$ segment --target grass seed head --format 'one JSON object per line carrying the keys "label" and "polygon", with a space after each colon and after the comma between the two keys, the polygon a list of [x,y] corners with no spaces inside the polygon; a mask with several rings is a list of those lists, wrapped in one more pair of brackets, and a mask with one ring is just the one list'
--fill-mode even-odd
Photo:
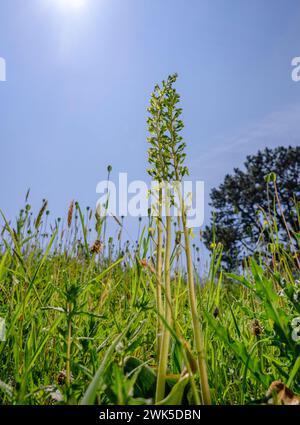
{"label": "grass seed head", "polygon": [[74,200],[73,200],[70,205],[69,207],[68,214],[68,228],[70,228],[72,223],[73,214],[74,208]]}

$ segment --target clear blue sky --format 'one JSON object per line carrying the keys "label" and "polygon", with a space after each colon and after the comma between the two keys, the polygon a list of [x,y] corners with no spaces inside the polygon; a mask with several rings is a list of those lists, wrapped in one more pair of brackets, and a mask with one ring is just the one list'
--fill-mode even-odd
{"label": "clear blue sky", "polygon": [[55,215],[64,215],[71,199],[78,199],[83,206],[94,206],[97,199],[95,188],[98,181],[106,177],[106,165],[113,165],[113,178],[121,171],[127,171],[130,179],[146,179],[146,109],[153,86],[171,73],[179,72],[178,89],[181,93],[186,127],[184,133],[188,146],[188,161],[192,178],[205,180],[207,201],[209,188],[220,183],[225,173],[240,165],[246,155],[266,146],[300,144],[300,84],[291,81],[291,59],[300,55],[300,0],[225,0],[85,0],[86,4],[83,8],[65,7],[60,3],[67,0],[0,0],[0,55],[7,61],[7,82],[0,84],[1,197],[0,206],[10,218],[22,205],[27,188],[31,187],[31,201],[36,209],[43,198],[47,198]]}

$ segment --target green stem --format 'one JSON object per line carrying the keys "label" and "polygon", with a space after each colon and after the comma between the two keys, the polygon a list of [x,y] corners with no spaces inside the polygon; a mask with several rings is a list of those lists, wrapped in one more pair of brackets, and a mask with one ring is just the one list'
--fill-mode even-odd
{"label": "green stem", "polygon": [[157,316],[157,357],[159,360],[160,356],[161,344],[163,327],[161,318],[163,314],[162,288],[162,279],[161,281],[162,273],[162,236],[163,232],[162,225],[162,190],[160,187],[159,192],[159,200],[157,224],[157,247],[156,270],[156,290]]}
{"label": "green stem", "polygon": [[187,269],[188,278],[189,298],[190,306],[192,317],[193,330],[195,341],[200,379],[203,402],[206,406],[211,404],[210,388],[209,388],[207,371],[205,351],[204,346],[204,339],[200,319],[198,316],[193,271],[193,267],[191,251],[190,246],[189,231],[187,227],[186,221],[186,217],[183,200],[182,203],[182,221],[184,234]]}
{"label": "green stem", "polygon": [[68,321],[68,328],[67,345],[66,364],[66,382],[68,386],[70,385],[71,381],[71,369],[70,365],[71,359],[71,354],[72,334],[72,321],[70,315],[70,305],[68,305],[68,316],[69,314]]}
{"label": "green stem", "polygon": [[[171,228],[172,224],[170,214],[169,196],[167,196],[166,205],[166,237],[165,260],[165,320],[166,324],[170,327],[172,326],[172,301],[170,273],[171,244]],[[170,341],[170,332],[169,328],[165,325],[163,332],[158,371],[156,393],[156,403],[160,401],[164,398],[165,394],[165,387],[167,370],[168,360]]]}

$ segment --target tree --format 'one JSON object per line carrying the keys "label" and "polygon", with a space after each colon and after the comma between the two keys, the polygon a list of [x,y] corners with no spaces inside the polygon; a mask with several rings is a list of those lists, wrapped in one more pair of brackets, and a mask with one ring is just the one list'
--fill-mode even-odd
{"label": "tree", "polygon": [[[273,215],[276,220],[280,240],[283,244],[287,243],[286,221],[292,240],[297,247],[297,232],[299,232],[299,218],[296,211],[300,196],[300,147],[285,147],[281,146],[274,149],[267,148],[252,156],[247,156],[244,171],[238,168],[234,168],[234,174],[226,175],[222,184],[217,188],[211,190],[211,201],[212,213],[210,225],[204,229],[204,239],[206,247],[211,250],[215,243],[221,242],[223,246],[223,263],[227,269],[238,267],[245,256],[254,252],[258,248],[263,250],[270,241],[270,233],[264,225],[264,212]],[[281,210],[276,197],[276,189],[280,200]]]}

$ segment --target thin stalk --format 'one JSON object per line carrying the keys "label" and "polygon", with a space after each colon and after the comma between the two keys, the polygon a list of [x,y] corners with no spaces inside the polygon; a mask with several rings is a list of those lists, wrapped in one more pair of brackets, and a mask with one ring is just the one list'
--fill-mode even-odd
{"label": "thin stalk", "polygon": [[284,225],[286,229],[290,244],[292,253],[293,253],[298,267],[300,270],[300,262],[298,257],[297,250],[294,245],[290,231],[286,221],[285,217],[280,200],[276,182],[274,180],[274,186],[276,199],[279,207],[280,212]]}
{"label": "thin stalk", "polygon": [[166,323],[169,327],[165,326],[164,327],[161,344],[161,348],[160,355],[158,371],[156,393],[156,403],[160,401],[164,398],[165,394],[165,387],[167,370],[168,360],[170,341],[171,334],[169,329],[172,325],[172,306],[171,302],[172,298],[171,289],[170,270],[171,248],[171,229],[172,223],[170,213],[169,196],[167,196],[166,205],[166,236],[165,259],[165,315],[164,315]]}
{"label": "thin stalk", "polygon": [[109,204],[109,195],[110,197],[109,188],[109,183],[111,170],[111,166],[108,166],[107,171],[108,171],[107,178],[107,198],[105,204],[104,221],[103,240],[103,255],[105,254],[106,246],[106,239],[107,221],[107,215]]}
{"label": "thin stalk", "polygon": [[197,355],[198,364],[203,402],[206,406],[211,404],[210,388],[209,388],[205,353],[203,332],[198,315],[193,272],[193,265],[190,244],[189,231],[187,227],[186,220],[186,215],[183,201],[181,202],[182,208],[182,221],[185,243],[185,247],[187,270],[188,277],[189,299],[190,306],[192,317],[193,330],[194,336]]}
{"label": "thin stalk", "polygon": [[161,318],[163,315],[162,287],[162,283],[161,279],[162,275],[162,237],[163,233],[162,224],[162,190],[163,189],[159,188],[159,199],[157,225],[157,245],[156,268],[156,295],[157,313],[158,311],[157,320],[157,358],[160,359],[161,342],[162,336],[163,326]]}
{"label": "thin stalk", "polygon": [[70,316],[70,312],[71,308],[70,309],[70,304],[68,304],[68,328],[67,345],[66,364],[66,382],[68,386],[70,385],[71,381],[71,369],[70,365],[71,359],[71,354],[72,334],[72,321]]}
{"label": "thin stalk", "polygon": [[[200,321],[197,310],[197,302],[195,290],[194,276],[192,256],[190,242],[189,232],[186,221],[186,214],[184,201],[181,192],[181,187],[177,185],[178,196],[181,208],[181,218],[185,243],[186,263],[187,267],[189,300],[192,318],[193,331],[195,342],[200,380],[203,402],[206,406],[211,404],[211,398],[207,371],[205,350],[204,343],[204,337]],[[173,151],[173,157],[176,181],[180,183],[180,178],[178,170],[178,164],[175,152]]]}

